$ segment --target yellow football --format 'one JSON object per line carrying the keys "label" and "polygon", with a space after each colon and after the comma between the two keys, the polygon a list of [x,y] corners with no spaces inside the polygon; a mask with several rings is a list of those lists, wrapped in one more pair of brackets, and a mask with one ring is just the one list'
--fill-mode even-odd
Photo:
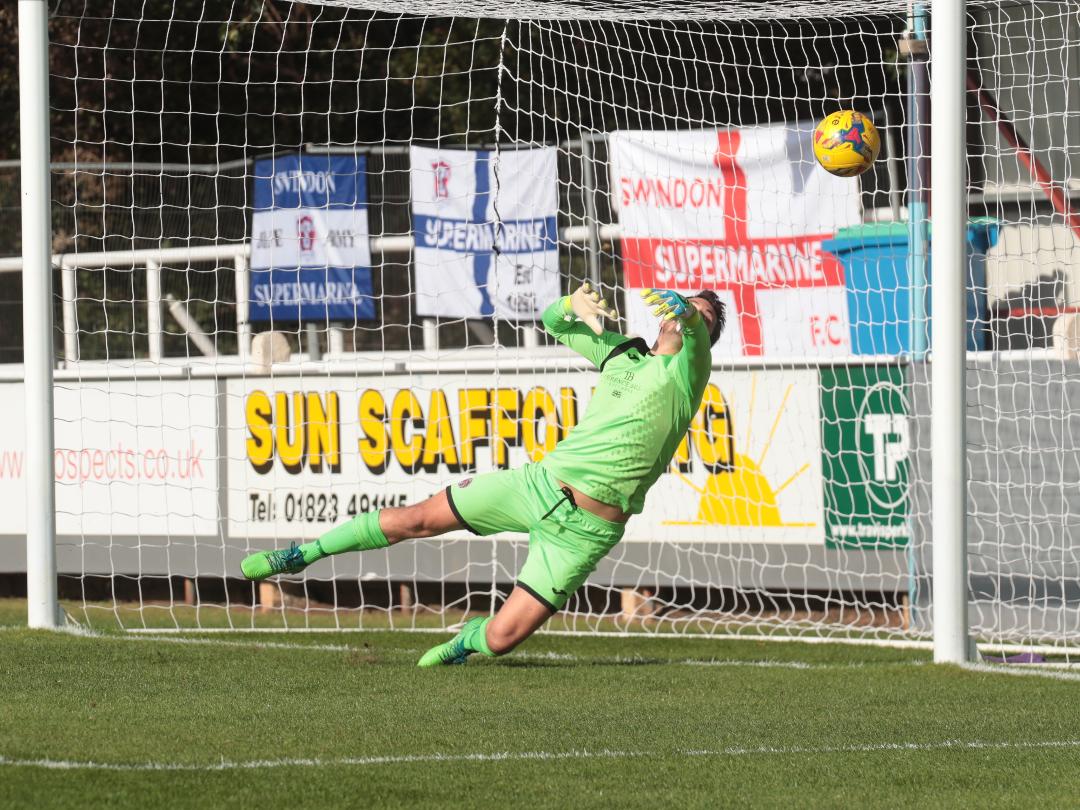
{"label": "yellow football", "polygon": [[813,148],[816,159],[828,172],[841,177],[856,177],[869,169],[878,156],[880,149],[880,136],[873,122],[868,116],[853,110],[841,110],[828,115],[819,122],[814,132]]}

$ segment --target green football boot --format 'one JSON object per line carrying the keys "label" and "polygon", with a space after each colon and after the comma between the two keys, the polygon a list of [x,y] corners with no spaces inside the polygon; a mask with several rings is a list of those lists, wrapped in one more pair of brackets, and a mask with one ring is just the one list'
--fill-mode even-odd
{"label": "green football boot", "polygon": [[470,620],[455,637],[449,641],[429,649],[421,658],[418,663],[419,668],[428,668],[445,665],[465,664],[468,657],[476,651],[465,648],[465,638],[470,629],[479,623],[484,622],[486,617],[481,616]]}
{"label": "green football boot", "polygon": [[283,549],[258,552],[247,557],[241,562],[241,569],[245,577],[250,580],[262,580],[274,575],[283,574],[295,574],[304,570],[308,565],[300,548],[293,542],[289,549]]}

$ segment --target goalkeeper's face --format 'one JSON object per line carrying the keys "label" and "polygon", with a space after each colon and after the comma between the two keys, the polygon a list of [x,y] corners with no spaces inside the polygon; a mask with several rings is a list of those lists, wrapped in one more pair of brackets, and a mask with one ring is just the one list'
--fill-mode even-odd
{"label": "goalkeeper's face", "polygon": [[[653,349],[653,354],[664,355],[675,354],[682,350],[683,339],[681,329],[681,320],[677,318],[661,322],[660,331]],[[705,298],[691,297],[688,301],[701,313],[708,331],[711,335],[716,322],[716,313],[712,305]]]}
{"label": "goalkeeper's face", "polygon": [[712,305],[706,299],[696,296],[689,299],[690,303],[697,308],[703,317],[708,331],[711,335],[715,325],[717,316],[716,311]]}

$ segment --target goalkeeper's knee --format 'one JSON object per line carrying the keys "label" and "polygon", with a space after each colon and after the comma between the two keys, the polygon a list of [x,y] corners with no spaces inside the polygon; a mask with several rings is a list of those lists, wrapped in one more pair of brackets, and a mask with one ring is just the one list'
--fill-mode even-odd
{"label": "goalkeeper's knee", "polygon": [[486,634],[486,640],[490,651],[487,655],[501,656],[511,652],[531,635],[533,630],[516,626],[511,623],[502,622],[497,625],[489,627]]}

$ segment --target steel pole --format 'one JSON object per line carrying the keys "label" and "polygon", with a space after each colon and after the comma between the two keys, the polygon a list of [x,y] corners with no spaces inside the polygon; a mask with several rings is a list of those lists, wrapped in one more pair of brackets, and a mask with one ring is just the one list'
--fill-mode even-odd
{"label": "steel pole", "polygon": [[234,259],[236,310],[238,354],[242,361],[247,362],[251,355],[252,328],[250,320],[250,263],[248,255],[238,254]]}
{"label": "steel pole", "polygon": [[148,356],[151,361],[160,362],[164,356],[163,343],[162,297],[161,286],[161,267],[159,263],[149,259],[145,265],[145,271],[146,277]]}
{"label": "steel pole", "polygon": [[600,261],[600,243],[597,224],[595,195],[596,191],[595,173],[593,161],[593,137],[587,134],[582,137],[581,146],[583,188],[582,191],[584,206],[586,234],[585,247],[589,280],[596,289],[600,289],[601,278]]}
{"label": "steel pole", "polygon": [[919,2],[913,6],[909,24],[911,37],[908,85],[908,137],[909,193],[908,205],[909,227],[909,276],[912,296],[911,315],[911,349],[913,357],[918,360],[924,359],[929,347],[928,321],[927,316],[929,237],[929,186],[927,174],[926,145],[930,124],[927,97],[929,90],[928,61],[926,40],[927,14],[925,3]]}

